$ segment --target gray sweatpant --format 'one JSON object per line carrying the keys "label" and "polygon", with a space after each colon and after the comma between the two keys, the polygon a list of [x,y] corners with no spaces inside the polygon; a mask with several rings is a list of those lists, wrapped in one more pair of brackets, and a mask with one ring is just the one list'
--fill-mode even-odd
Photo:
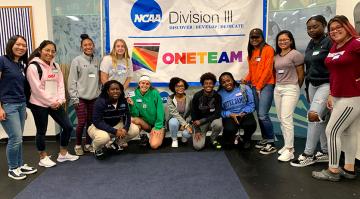
{"label": "gray sweatpant", "polygon": [[341,98],[337,98],[333,97],[333,108],[330,119],[326,128],[326,134],[328,142],[329,164],[330,168],[339,168],[339,160],[342,149],[345,154],[345,164],[354,164],[358,145],[357,141],[357,137],[360,131],[360,97]]}
{"label": "gray sweatpant", "polygon": [[[211,142],[215,141],[222,129],[222,120],[223,119],[219,118],[214,120],[210,123],[210,122],[203,124],[198,128],[195,128],[193,134],[193,146],[195,150],[200,150],[205,147],[206,134],[210,129],[212,132],[210,136],[211,140]],[[201,136],[200,140],[196,140],[194,137],[196,132],[198,132],[200,131],[202,136]]]}

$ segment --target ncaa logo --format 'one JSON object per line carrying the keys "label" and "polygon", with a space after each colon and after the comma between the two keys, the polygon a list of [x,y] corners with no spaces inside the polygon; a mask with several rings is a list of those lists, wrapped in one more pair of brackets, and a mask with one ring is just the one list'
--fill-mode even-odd
{"label": "ncaa logo", "polygon": [[134,4],[131,10],[131,18],[134,25],[139,29],[145,31],[150,31],[154,29],[160,24],[162,16],[162,11],[158,3],[153,0],[139,0],[134,3]]}

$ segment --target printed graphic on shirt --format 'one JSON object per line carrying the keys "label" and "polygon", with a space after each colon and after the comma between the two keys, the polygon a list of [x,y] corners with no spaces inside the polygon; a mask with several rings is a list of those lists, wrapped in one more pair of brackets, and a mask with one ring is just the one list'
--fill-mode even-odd
{"label": "printed graphic on shirt", "polygon": [[223,109],[226,110],[230,109],[230,107],[235,107],[239,106],[243,104],[242,97],[240,99],[240,97],[238,98],[230,99],[230,100],[223,102]]}
{"label": "printed graphic on shirt", "polygon": [[109,76],[114,77],[124,78],[126,76],[127,70],[126,66],[122,64],[118,64],[116,68],[112,68],[109,73]]}
{"label": "printed graphic on shirt", "polygon": [[330,58],[332,58],[332,60],[336,60],[337,59],[345,53],[345,51],[339,51],[341,52],[329,53],[328,56]]}
{"label": "printed graphic on shirt", "polygon": [[[205,111],[209,109],[211,110],[212,109],[216,110],[215,109],[215,98],[211,98],[209,101],[209,98],[202,96],[199,100],[200,102],[204,102],[202,103],[200,103],[199,106],[199,110],[201,111]],[[202,98],[204,99],[201,99]]]}

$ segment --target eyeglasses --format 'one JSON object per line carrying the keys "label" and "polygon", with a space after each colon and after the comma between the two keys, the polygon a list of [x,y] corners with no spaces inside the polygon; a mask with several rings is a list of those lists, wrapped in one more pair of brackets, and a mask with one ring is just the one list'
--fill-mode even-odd
{"label": "eyeglasses", "polygon": [[55,50],[47,49],[43,49],[43,51],[45,51],[47,53],[56,54],[56,51]]}
{"label": "eyeglasses", "polygon": [[176,85],[175,88],[185,88],[185,86],[183,85]]}
{"label": "eyeglasses", "polygon": [[330,34],[334,34],[333,33],[341,31],[344,27],[342,26],[337,26],[333,28],[330,28]]}
{"label": "eyeglasses", "polygon": [[278,43],[285,43],[290,41],[290,39],[281,39],[283,40],[278,40]]}

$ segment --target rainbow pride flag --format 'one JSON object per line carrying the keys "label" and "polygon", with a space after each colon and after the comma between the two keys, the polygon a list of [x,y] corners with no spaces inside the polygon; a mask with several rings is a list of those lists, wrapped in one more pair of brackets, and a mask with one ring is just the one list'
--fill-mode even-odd
{"label": "rainbow pride flag", "polygon": [[156,72],[157,62],[160,45],[160,43],[134,43],[132,51],[132,55],[133,71],[136,71],[141,69],[145,69],[154,72]]}

